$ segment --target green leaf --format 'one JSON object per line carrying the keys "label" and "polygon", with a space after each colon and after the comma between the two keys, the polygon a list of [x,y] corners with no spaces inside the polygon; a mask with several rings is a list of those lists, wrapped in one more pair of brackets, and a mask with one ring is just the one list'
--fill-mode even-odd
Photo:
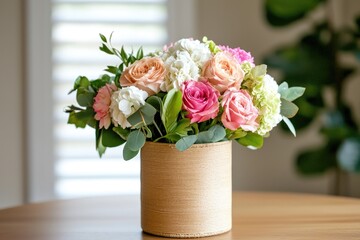
{"label": "green leaf", "polygon": [[183,136],[187,135],[187,131],[188,133],[191,129],[190,125],[191,123],[190,119],[186,118],[179,120],[176,127],[174,131],[176,133],[182,136]]}
{"label": "green leaf", "polygon": [[335,161],[335,157],[327,148],[321,147],[322,148],[313,149],[305,151],[299,154],[296,160],[296,164],[298,171],[302,173],[303,174],[310,175],[319,174],[323,173],[330,168],[336,166],[334,165]]}
{"label": "green leaf", "polygon": [[295,116],[299,109],[295,104],[282,98],[281,99],[281,115],[287,117],[287,118],[291,118]]}
{"label": "green leaf", "polygon": [[116,127],[114,127],[111,129],[123,139],[126,140],[129,134],[130,134],[130,130],[128,129],[124,129],[120,126]]}
{"label": "green leaf", "polygon": [[127,145],[126,143],[123,149],[123,157],[125,161],[130,160],[136,156],[139,152],[139,150],[135,151],[131,150]]}
{"label": "green leaf", "polygon": [[107,42],[107,40],[105,36],[103,34],[99,34],[101,39],[103,42]]}
{"label": "green leaf", "polygon": [[144,105],[138,109],[139,110],[127,118],[128,122],[135,128],[139,128],[145,126],[145,125],[149,125],[153,123],[155,114],[156,114],[156,109],[151,105],[147,103],[144,104],[146,105]]}
{"label": "green leaf", "polygon": [[76,112],[70,112],[68,119],[68,124],[74,124],[76,128],[85,128],[87,123],[87,120],[81,119],[78,117]]}
{"label": "green leaf", "polygon": [[88,88],[88,87],[90,84],[89,80],[85,77],[84,76],[81,76],[77,77],[74,83],[73,89],[67,94],[70,94],[75,91],[79,89],[78,88],[82,87],[83,88]]}
{"label": "green leaf", "polygon": [[196,143],[212,143],[220,141],[224,139],[226,135],[226,131],[225,130],[222,126],[218,125],[214,125],[214,126],[209,129],[210,130],[200,132],[198,135],[198,138]]}
{"label": "green leaf", "polygon": [[182,95],[181,91],[180,91],[173,89],[168,92],[168,93],[165,98],[163,106],[163,110],[161,116],[162,121],[167,133],[171,133],[176,128],[178,116],[181,110],[182,104]]}
{"label": "green leaf", "polygon": [[305,16],[310,11],[315,8],[315,7],[324,0],[303,0],[299,1],[279,0],[266,0],[265,5],[266,17],[269,23],[275,26],[283,26],[291,23]]}
{"label": "green leaf", "polygon": [[301,87],[292,87],[285,90],[279,91],[281,95],[281,99],[282,98],[286,100],[291,102],[300,97],[304,94],[305,90],[305,88]]}
{"label": "green leaf", "polygon": [[212,143],[220,141],[224,139],[226,135],[226,131],[225,130],[222,126],[218,125],[214,125],[208,130],[210,138],[211,139],[209,139]]}
{"label": "green leaf", "polygon": [[286,82],[282,82],[278,87],[278,91],[280,94],[284,94],[282,93],[287,90],[289,87],[288,83]]}
{"label": "green leaf", "polygon": [[124,47],[122,47],[120,51],[120,55],[122,59],[126,64],[127,62],[128,56],[125,50],[124,51]]}
{"label": "green leaf", "polygon": [[262,65],[255,66],[252,70],[251,72],[254,78],[260,78],[266,75],[267,70],[267,66],[264,64],[260,64]]}
{"label": "green leaf", "polygon": [[288,127],[292,134],[296,137],[296,132],[295,128],[292,123],[287,117],[283,116],[282,117],[282,118],[284,122]]}
{"label": "green leaf", "polygon": [[144,55],[143,53],[143,49],[141,46],[137,52],[136,57],[138,59],[142,59]]}
{"label": "green leaf", "polygon": [[143,146],[145,144],[146,138],[144,134],[141,130],[136,130],[134,131],[133,131],[128,135],[126,145],[130,150],[135,152],[136,151],[140,150]]}
{"label": "green leaf", "polygon": [[117,74],[118,70],[119,71],[118,67],[112,66],[106,66],[108,67],[104,70],[106,71],[113,74]]}
{"label": "green leaf", "polygon": [[102,135],[103,131],[99,129],[96,129],[95,133],[96,135],[96,150],[97,150],[100,157],[100,159],[105,152],[106,150],[106,147],[102,145]]}
{"label": "green leaf", "polygon": [[184,151],[186,150],[193,145],[196,141],[197,140],[197,136],[195,135],[189,135],[191,136],[186,136],[177,141],[175,145],[178,150],[180,151]]}
{"label": "green leaf", "polygon": [[244,146],[248,147],[252,149],[258,149],[262,147],[263,145],[263,137],[255,133],[249,132],[248,131],[247,135],[241,138],[236,140],[238,143]]}
{"label": "green leaf", "polygon": [[99,47],[100,50],[108,54],[113,55],[115,54],[103,43],[101,46],[102,47]]}
{"label": "green leaf", "polygon": [[81,109],[80,111],[76,112],[74,111],[70,112],[69,118],[68,120],[68,124],[75,124],[76,127],[85,128],[86,125],[88,125],[92,127],[96,127],[93,125],[94,117],[94,112],[92,108],[89,108],[85,109]]}
{"label": "green leaf", "polygon": [[247,135],[247,133],[241,129],[238,129],[234,131],[227,129],[226,130],[226,138],[230,140],[238,139],[243,137]]}
{"label": "green leaf", "polygon": [[96,95],[96,93],[89,88],[82,88],[82,87],[78,89],[76,99],[79,105],[85,107],[91,107],[93,104],[94,98]]}
{"label": "green leaf", "polygon": [[338,162],[341,168],[347,171],[352,172],[360,172],[360,137],[352,137],[354,138],[349,138],[344,141],[341,145],[337,153]]}
{"label": "green leaf", "polygon": [[102,132],[102,145],[106,147],[114,147],[122,145],[124,142],[125,144],[125,140],[122,138],[116,133],[111,129],[103,129]]}
{"label": "green leaf", "polygon": [[162,101],[160,97],[156,96],[153,95],[146,99],[146,102],[153,106],[158,112],[161,112],[162,106]]}

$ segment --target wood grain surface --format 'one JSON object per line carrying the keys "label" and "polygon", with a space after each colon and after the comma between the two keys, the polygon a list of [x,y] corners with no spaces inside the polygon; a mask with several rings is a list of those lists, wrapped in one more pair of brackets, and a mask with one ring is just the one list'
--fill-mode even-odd
{"label": "wood grain surface", "polygon": [[[239,192],[233,194],[233,227],[231,231],[217,236],[201,238],[202,239],[222,240],[233,239],[239,240],[244,239],[275,239],[279,240],[306,239],[324,239],[329,240],[360,239],[360,199],[355,199],[306,194]],[[162,238],[142,233],[140,226],[140,196],[113,196],[57,201],[26,205],[18,207],[0,210],[0,240],[7,240],[89,240],[117,240],[121,239],[132,240],[150,240]]]}

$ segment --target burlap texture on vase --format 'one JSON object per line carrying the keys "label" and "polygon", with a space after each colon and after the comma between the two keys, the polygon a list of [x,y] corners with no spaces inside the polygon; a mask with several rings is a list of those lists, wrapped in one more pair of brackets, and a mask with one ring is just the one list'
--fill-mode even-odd
{"label": "burlap texture on vase", "polygon": [[203,144],[196,144],[182,153],[176,149],[174,144],[147,142],[141,151],[141,223],[143,231],[149,233],[160,236],[184,238],[210,236],[230,231],[232,224],[232,146],[231,140],[217,143]]}

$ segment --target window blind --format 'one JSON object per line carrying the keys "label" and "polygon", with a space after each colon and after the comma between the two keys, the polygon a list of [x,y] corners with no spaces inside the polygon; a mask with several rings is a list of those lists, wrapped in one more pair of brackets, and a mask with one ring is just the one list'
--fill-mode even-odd
{"label": "window blind", "polygon": [[65,107],[75,102],[75,94],[66,95],[72,87],[75,79],[78,75],[83,75],[93,79],[104,73],[103,69],[108,65],[114,65],[119,63],[119,59],[99,51],[100,42],[99,33],[109,36],[113,32],[113,45],[119,48],[124,45],[128,51],[143,46],[145,53],[162,47],[169,40],[167,27],[168,13],[167,0],[107,0],[103,1],[89,0],[52,0],[52,62],[53,100],[54,104],[53,113],[55,156],[55,195],[59,198],[67,198],[98,195],[127,194],[135,194],[140,192],[140,181],[139,177],[140,163],[138,158],[128,161],[122,160],[122,147],[108,148],[104,156],[100,159],[95,149],[95,132],[93,128],[75,129],[75,125],[67,125],[67,116],[64,112]]}

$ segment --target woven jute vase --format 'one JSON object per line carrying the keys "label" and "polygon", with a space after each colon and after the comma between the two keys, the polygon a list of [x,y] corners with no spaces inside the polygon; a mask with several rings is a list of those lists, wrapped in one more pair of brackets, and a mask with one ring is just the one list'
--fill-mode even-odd
{"label": "woven jute vase", "polygon": [[229,231],[232,226],[232,184],[231,175],[232,156],[231,141],[206,144],[196,144],[185,151],[181,152],[176,149],[174,144],[159,143],[147,142],[141,150],[141,225],[144,232],[160,236],[182,238],[202,237],[220,234]]}

